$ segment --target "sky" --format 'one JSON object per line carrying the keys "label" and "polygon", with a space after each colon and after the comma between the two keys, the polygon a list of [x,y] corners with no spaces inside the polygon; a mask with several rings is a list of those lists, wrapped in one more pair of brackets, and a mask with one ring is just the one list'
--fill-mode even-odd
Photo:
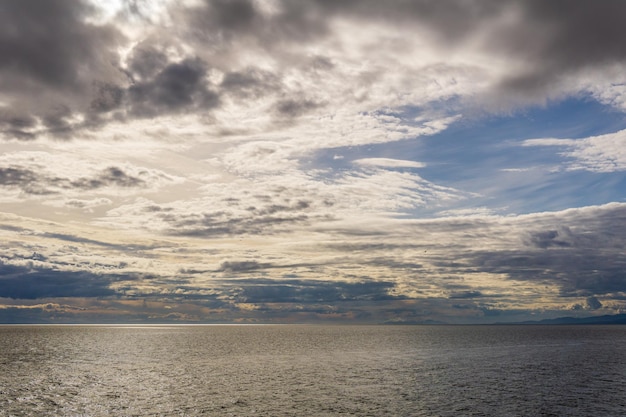
{"label": "sky", "polygon": [[0,323],[174,323],[491,323],[573,316],[626,313],[626,2],[573,0],[397,0],[382,2],[374,0],[196,0],[192,1],[110,0],[32,0],[0,3]]}

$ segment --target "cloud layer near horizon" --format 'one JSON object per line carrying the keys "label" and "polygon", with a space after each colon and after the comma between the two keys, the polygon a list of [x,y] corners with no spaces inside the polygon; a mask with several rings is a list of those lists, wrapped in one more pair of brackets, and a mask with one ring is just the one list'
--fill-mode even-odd
{"label": "cloud layer near horizon", "polygon": [[[0,256],[0,320],[79,320],[289,321],[325,319],[377,321],[426,321],[474,322],[581,311],[601,313],[623,311],[626,285],[623,281],[624,143],[626,5],[619,1],[451,1],[445,5],[429,1],[282,1],[278,0],[136,1],[86,2],[51,0],[44,3],[12,2],[0,7],[0,130],[4,151],[0,159],[0,233],[4,238]],[[602,131],[591,127],[595,113],[573,121],[564,103],[594,103],[614,116]],[[525,114],[530,111],[548,113],[551,123],[539,123]],[[568,120],[561,130],[553,126],[557,120]]]}

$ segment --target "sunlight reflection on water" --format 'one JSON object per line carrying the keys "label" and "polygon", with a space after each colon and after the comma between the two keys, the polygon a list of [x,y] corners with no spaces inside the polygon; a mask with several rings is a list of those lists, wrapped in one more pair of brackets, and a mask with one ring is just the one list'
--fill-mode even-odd
{"label": "sunlight reflection on water", "polygon": [[342,414],[365,416],[548,415],[626,415],[626,358],[621,349],[626,341],[626,326],[252,326],[0,326],[0,416],[20,415],[163,416],[175,415],[288,416],[298,415],[331,416]]}

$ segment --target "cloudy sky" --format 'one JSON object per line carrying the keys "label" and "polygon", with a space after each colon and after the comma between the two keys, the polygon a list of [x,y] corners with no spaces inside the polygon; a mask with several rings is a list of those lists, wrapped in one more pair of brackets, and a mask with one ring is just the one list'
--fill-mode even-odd
{"label": "cloudy sky", "polygon": [[0,322],[420,322],[479,323],[626,313],[626,2],[573,0],[396,1],[266,0],[122,1],[35,0],[1,2],[0,12]]}

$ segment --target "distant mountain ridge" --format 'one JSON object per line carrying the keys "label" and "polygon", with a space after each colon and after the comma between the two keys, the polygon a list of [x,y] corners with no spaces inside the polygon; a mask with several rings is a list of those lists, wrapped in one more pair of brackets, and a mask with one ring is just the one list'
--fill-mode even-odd
{"label": "distant mountain ridge", "polygon": [[573,317],[564,317],[552,319],[546,319],[535,321],[528,321],[512,323],[501,323],[504,324],[626,324],[626,314],[617,314],[613,315],[608,315],[579,318]]}

